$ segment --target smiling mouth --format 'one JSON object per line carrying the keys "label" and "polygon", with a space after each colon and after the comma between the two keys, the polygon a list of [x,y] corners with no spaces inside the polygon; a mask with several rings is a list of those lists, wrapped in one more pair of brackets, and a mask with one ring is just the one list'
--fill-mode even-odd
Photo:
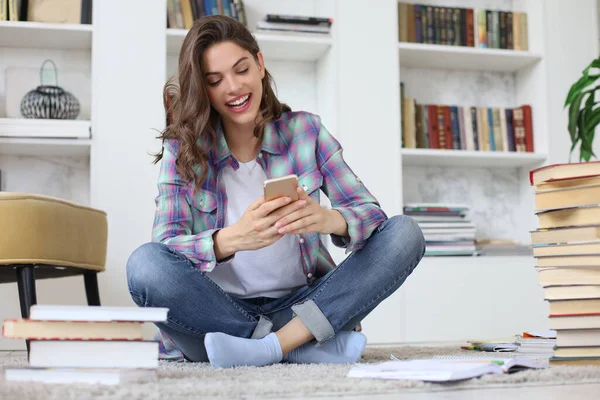
{"label": "smiling mouth", "polygon": [[251,96],[251,93],[241,97],[234,101],[226,103],[227,106],[234,109],[239,109],[244,107],[248,102]]}

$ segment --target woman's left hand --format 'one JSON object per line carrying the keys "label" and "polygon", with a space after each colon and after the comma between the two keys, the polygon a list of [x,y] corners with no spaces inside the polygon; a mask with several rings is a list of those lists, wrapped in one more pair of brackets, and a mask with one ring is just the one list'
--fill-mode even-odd
{"label": "woman's left hand", "polygon": [[[337,211],[324,209],[321,205],[312,199],[302,188],[298,187],[297,191],[299,198],[297,201],[304,205],[299,209],[289,214],[284,216],[274,224],[280,234],[298,234],[310,232],[317,232],[323,234],[330,234],[336,231],[336,223],[340,218],[344,219]],[[338,214],[338,216],[331,214],[333,213]]]}

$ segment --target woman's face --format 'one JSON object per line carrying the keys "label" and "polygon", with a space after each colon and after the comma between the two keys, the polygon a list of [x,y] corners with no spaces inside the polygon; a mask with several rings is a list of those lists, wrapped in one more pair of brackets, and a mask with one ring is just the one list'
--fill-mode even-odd
{"label": "woman's face", "polygon": [[264,75],[264,63],[262,54],[258,52],[258,60],[255,60],[251,53],[234,43],[229,41],[216,44],[205,50],[203,57],[203,68],[205,72],[204,77],[210,102],[212,106],[221,116],[224,121],[236,125],[254,125],[259,109],[262,96],[262,79]]}

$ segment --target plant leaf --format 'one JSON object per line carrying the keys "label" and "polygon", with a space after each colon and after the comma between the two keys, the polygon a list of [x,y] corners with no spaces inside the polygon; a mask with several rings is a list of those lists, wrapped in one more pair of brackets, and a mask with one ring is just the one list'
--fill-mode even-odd
{"label": "plant leaf", "polygon": [[568,126],[568,130],[570,134],[572,143],[575,143],[578,137],[577,130],[577,126],[581,117],[580,113],[580,109],[581,103],[585,94],[583,93],[578,93],[574,98],[571,104],[569,109]]}
{"label": "plant leaf", "polygon": [[592,146],[593,140],[595,134],[595,130],[586,130],[585,122],[589,119],[588,115],[591,114],[591,110],[584,108],[580,114],[578,121],[577,126],[581,140],[581,150],[583,155],[589,153],[585,161],[589,161],[590,154],[595,157]]}
{"label": "plant leaf", "polygon": [[586,68],[586,75],[590,77],[596,77],[600,75],[600,72],[597,72],[593,74],[590,74],[589,70],[592,68],[596,68],[596,69],[600,68],[600,58],[596,58],[598,59],[593,60],[591,64]]}
{"label": "plant leaf", "polygon": [[565,101],[564,108],[568,105],[572,103],[575,97],[578,94],[597,79],[593,77],[588,77],[587,73],[579,79],[576,83],[572,85]]}
{"label": "plant leaf", "polygon": [[589,110],[584,116],[583,123],[583,127],[584,131],[589,132],[595,132],[595,128],[600,122],[600,108],[593,109],[595,110],[587,109]]}

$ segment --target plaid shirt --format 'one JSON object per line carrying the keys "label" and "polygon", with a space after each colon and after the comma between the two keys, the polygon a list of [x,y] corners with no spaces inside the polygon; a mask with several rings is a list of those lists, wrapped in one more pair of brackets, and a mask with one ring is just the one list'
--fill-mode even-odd
{"label": "plaid shirt", "polygon": [[[289,112],[282,115],[278,120],[270,122],[265,128],[261,149],[256,160],[263,168],[269,179],[295,173],[298,177],[299,185],[304,188],[314,201],[320,202],[320,188],[329,199],[334,209],[340,212],[347,222],[349,237],[332,236],[333,245],[345,248],[347,253],[362,248],[371,234],[387,217],[376,200],[344,161],[340,144],[321,124],[319,117],[305,112]],[[227,197],[224,185],[220,177],[222,169],[229,164],[236,171],[240,165],[229,151],[220,123],[217,128],[217,145],[208,153],[209,171],[200,191],[194,192],[193,182],[186,182],[177,174],[175,162],[178,150],[178,142],[165,140],[164,151],[158,182],[158,190],[152,240],[165,244],[184,255],[201,271],[208,272],[217,267],[213,244],[213,233],[224,226]],[[304,272],[308,279],[321,277],[336,266],[320,239],[319,233],[298,234]],[[206,140],[199,140],[199,145],[208,147]],[[229,262],[234,256],[222,261]]]}
{"label": "plaid shirt", "polygon": [[[344,161],[340,144],[321,123],[318,116],[305,112],[288,112],[266,125],[260,151],[256,158],[269,178],[297,174],[299,184],[315,201],[320,202],[320,188],[329,199],[333,208],[341,213],[348,225],[348,237],[331,235],[333,244],[346,249],[346,253],[362,248],[372,233],[387,217],[378,202]],[[158,180],[158,191],[152,241],[164,243],[185,256],[201,271],[207,272],[233,259],[234,255],[218,263],[214,252],[213,233],[224,226],[227,195],[221,176],[222,169],[229,164],[236,171],[240,164],[230,153],[220,124],[218,124],[216,146],[208,152],[209,169],[200,191],[194,191],[194,182],[185,182],[177,172],[175,163],[179,146],[178,141],[170,140],[164,141],[164,152]],[[303,271],[309,284],[337,266],[320,239],[319,233],[307,233],[297,235],[301,251]],[[208,138],[200,138],[198,144],[205,149],[209,148]],[[165,343],[160,352],[168,353],[175,348]]]}

